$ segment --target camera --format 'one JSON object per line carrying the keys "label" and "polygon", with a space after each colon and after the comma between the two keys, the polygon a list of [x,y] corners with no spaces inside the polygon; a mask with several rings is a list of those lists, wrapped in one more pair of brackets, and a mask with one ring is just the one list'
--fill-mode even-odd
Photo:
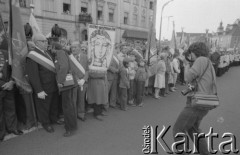
{"label": "camera", "polygon": [[182,90],[181,93],[184,97],[185,96],[189,93],[195,90],[195,86],[191,84],[188,84],[187,87],[187,89]]}

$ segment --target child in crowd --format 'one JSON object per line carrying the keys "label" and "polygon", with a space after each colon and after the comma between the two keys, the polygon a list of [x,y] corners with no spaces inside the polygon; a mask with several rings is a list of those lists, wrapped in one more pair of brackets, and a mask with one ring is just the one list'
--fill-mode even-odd
{"label": "child in crowd", "polygon": [[128,91],[128,104],[132,106],[134,106],[134,101],[136,92],[135,89],[136,85],[135,82],[134,78],[135,80],[136,71],[138,67],[137,62],[135,60],[135,56],[134,54],[130,54],[129,56],[132,60],[133,61],[129,62],[129,69],[128,67],[129,73],[130,87]]}
{"label": "child in crowd", "polygon": [[129,72],[129,69],[128,71],[129,65],[129,60],[128,58],[124,58],[123,61],[123,65],[121,69],[120,70],[120,81],[119,85],[120,89],[119,88],[120,93],[119,91],[120,99],[120,109],[126,111],[127,109],[127,100],[128,98],[127,91],[130,87],[129,74],[128,76]]}
{"label": "child in crowd", "polygon": [[145,84],[145,82],[147,79],[148,78],[147,69],[145,66],[145,60],[143,59],[142,58],[139,62],[139,66],[136,73],[135,77],[136,85],[136,100],[135,104],[138,106],[143,106],[143,99]]}

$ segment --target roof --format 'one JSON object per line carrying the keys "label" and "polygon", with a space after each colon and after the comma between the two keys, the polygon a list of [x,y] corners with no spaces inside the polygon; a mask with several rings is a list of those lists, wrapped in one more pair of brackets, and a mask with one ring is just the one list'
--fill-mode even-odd
{"label": "roof", "polygon": [[232,25],[232,29],[231,29],[227,31],[226,32],[227,35],[238,36],[240,36],[240,26],[239,26],[235,24],[236,25]]}
{"label": "roof", "polygon": [[[184,36],[188,36],[189,34],[189,37],[195,37],[206,36],[206,33],[188,33],[184,32]],[[176,32],[177,37],[181,37],[182,36],[182,32]],[[208,33],[208,36],[210,37],[213,35],[210,33]]]}
{"label": "roof", "polygon": [[129,30],[125,30],[122,37],[125,38],[131,38],[142,39],[147,40],[148,36],[148,32],[144,31]]}

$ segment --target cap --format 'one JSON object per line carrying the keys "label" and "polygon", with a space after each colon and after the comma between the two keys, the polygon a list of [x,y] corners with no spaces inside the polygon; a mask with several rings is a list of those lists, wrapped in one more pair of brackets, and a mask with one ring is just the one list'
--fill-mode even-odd
{"label": "cap", "polygon": [[32,38],[33,42],[35,42],[39,40],[47,40],[45,36],[43,34],[37,33],[38,34],[34,34]]}

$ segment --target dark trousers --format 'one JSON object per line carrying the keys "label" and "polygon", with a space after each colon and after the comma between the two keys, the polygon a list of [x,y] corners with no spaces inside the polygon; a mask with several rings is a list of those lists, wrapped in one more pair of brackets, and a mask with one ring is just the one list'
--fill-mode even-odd
{"label": "dark trousers", "polygon": [[144,92],[145,85],[145,81],[136,81],[136,103],[135,101],[136,105],[137,105],[141,104],[143,100]]}
{"label": "dark trousers", "polygon": [[125,110],[126,110],[127,100],[128,97],[127,92],[127,88],[121,88],[120,86],[120,109]]}
{"label": "dark trousers", "polygon": [[77,87],[75,87],[61,92],[62,96],[62,104],[64,117],[65,127],[66,131],[73,131],[77,129],[77,112],[76,108],[77,96]]}
{"label": "dark trousers", "polygon": [[109,80],[108,83],[109,93],[108,91],[109,95],[109,105],[112,106],[116,106],[117,98],[117,90],[118,86],[117,83],[118,83],[117,79],[112,79],[114,80]]}
{"label": "dark trousers", "polygon": [[165,92],[168,93],[169,91],[168,80],[169,82],[169,73],[167,72],[165,72]]}
{"label": "dark trousers", "polygon": [[[204,110],[190,107],[191,106],[186,106],[180,114],[173,128],[173,135],[175,142],[178,141],[182,140],[182,138],[175,138],[176,134],[180,133],[184,133],[188,134],[191,139],[193,140],[193,134],[198,134],[202,133],[200,129],[199,128],[201,122],[204,116],[206,116],[208,112],[208,110]],[[211,154],[208,152],[207,143],[205,139],[206,138],[199,138],[199,146],[196,146],[201,155],[206,155]],[[191,101],[191,100],[189,97],[187,100],[187,105],[189,105]],[[184,146],[180,145],[179,145],[178,150],[182,150]]]}
{"label": "dark trousers", "polygon": [[17,129],[17,119],[15,105],[14,92],[12,91],[0,91],[0,138],[1,140],[4,136],[7,128],[8,131],[12,131]]}
{"label": "dark trousers", "polygon": [[31,127],[38,122],[36,122],[36,121],[34,102],[33,104],[33,99],[32,94],[28,93],[23,93],[22,96],[25,104],[26,112],[26,124],[27,126]]}
{"label": "dark trousers", "polygon": [[135,89],[136,91],[135,86],[136,88],[135,80],[130,80],[130,88],[128,90],[128,100],[131,101],[135,99],[136,92]]}
{"label": "dark trousers", "polygon": [[50,93],[49,92],[45,98],[46,99],[41,99],[37,97],[37,94],[34,94],[34,99],[35,101],[37,114],[39,122],[43,125],[48,125],[57,121],[58,119],[58,113],[59,95],[57,91],[56,92]]}
{"label": "dark trousers", "polygon": [[103,105],[92,104],[92,108],[94,109],[93,115],[96,116],[98,116],[102,114],[103,110]]}
{"label": "dark trousers", "polygon": [[185,83],[184,76],[184,67],[181,67],[180,70],[181,70],[179,76],[180,83],[183,84]]}
{"label": "dark trousers", "polygon": [[84,84],[83,87],[82,91],[80,86],[78,86],[77,91],[77,115],[82,118],[85,116],[85,107],[86,101],[85,103],[87,88],[87,84]]}

